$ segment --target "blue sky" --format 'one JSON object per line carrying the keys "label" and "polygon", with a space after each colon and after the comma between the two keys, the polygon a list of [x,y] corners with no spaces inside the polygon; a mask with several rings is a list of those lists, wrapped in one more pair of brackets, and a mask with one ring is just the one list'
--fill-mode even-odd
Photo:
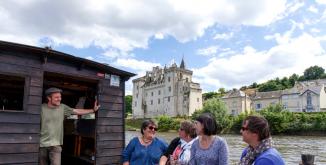
{"label": "blue sky", "polygon": [[326,0],[272,0],[248,0],[244,1],[232,0],[166,0],[162,1],[154,0],[115,0],[55,0],[0,0],[0,40],[15,42],[42,47],[49,46],[56,50],[77,56],[108,64],[112,66],[138,74],[138,75],[127,82],[126,93],[130,95],[132,88],[131,80],[143,75],[148,70],[155,66],[169,65],[173,62],[179,64],[183,56],[186,63],[186,67],[194,71],[193,81],[200,83],[204,92],[215,91],[222,87],[228,89],[237,88],[257,82],[261,82],[278,77],[289,76],[293,73],[303,74],[304,69],[314,65],[319,65],[326,69]]}

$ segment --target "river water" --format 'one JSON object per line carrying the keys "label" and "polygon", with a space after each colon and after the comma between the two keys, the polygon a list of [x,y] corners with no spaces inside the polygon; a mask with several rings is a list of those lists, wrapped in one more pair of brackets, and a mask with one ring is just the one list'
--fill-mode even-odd
{"label": "river water", "polygon": [[[305,154],[307,153],[315,155],[315,165],[326,165],[326,137],[306,136],[273,136],[274,143],[276,148],[282,155],[287,165],[298,165],[301,160],[301,154]],[[227,142],[229,147],[229,151],[230,155],[229,154],[231,164],[237,164],[238,161],[243,149],[246,145],[242,140],[241,135],[221,135]],[[157,132],[157,136],[164,139],[169,143],[172,139],[179,135],[173,131],[173,133],[169,132]],[[126,144],[134,137],[140,135],[140,132],[132,131],[126,131]]]}

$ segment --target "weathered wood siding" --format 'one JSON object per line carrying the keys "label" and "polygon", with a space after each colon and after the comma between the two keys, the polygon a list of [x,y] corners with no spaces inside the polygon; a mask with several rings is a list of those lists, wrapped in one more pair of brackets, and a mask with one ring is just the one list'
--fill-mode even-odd
{"label": "weathered wood siding", "polygon": [[40,109],[42,98],[43,70],[42,70],[41,61],[34,56],[27,54],[21,54],[8,51],[0,51],[0,69],[1,74],[21,76],[25,78],[24,99],[23,111],[0,111],[0,164],[38,164],[39,141],[40,121]]}
{"label": "weathered wood siding", "polygon": [[105,164],[120,164],[121,160],[121,153],[124,147],[124,117],[123,113],[124,109],[124,84],[121,80],[120,87],[113,87],[109,85],[111,81],[107,80],[101,80],[99,84],[99,96],[100,94],[99,100],[101,105],[101,109],[98,113],[97,117],[98,116],[96,128],[97,139],[96,148],[96,164],[100,165]]}

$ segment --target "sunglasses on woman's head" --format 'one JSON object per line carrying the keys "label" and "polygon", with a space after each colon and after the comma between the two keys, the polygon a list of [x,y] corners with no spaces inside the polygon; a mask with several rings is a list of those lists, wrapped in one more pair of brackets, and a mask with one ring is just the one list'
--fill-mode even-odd
{"label": "sunglasses on woman's head", "polygon": [[151,126],[149,126],[148,129],[156,131],[158,130],[158,128]]}

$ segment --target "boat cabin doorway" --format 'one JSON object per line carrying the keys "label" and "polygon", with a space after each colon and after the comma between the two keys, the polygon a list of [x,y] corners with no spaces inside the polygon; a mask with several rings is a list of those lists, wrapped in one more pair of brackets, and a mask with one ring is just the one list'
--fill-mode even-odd
{"label": "boat cabin doorway", "polygon": [[[76,115],[72,115],[66,118],[64,122],[64,142],[62,148],[62,164],[77,164],[81,165],[84,164],[86,165],[95,164],[96,138],[95,134],[96,114],[89,114],[81,116]],[[98,81],[86,78],[79,77],[75,77],[68,75],[60,74],[56,73],[44,72],[43,88],[43,92],[47,89],[51,87],[59,88],[63,90],[61,103],[65,104],[72,108],[88,109],[92,109],[97,98],[98,85]],[[45,103],[46,99],[44,96],[42,102]]]}

